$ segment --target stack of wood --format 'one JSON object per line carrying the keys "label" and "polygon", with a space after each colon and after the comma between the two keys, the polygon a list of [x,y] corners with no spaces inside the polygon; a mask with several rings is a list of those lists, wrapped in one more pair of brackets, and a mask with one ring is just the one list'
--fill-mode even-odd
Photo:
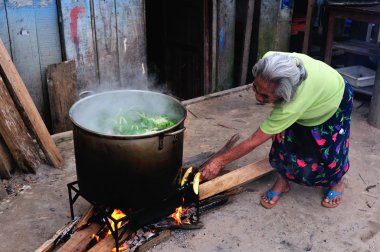
{"label": "stack of wood", "polygon": [[60,167],[63,163],[63,159],[58,149],[52,139],[28,91],[3,43],[0,38],[0,136],[0,178],[8,180],[11,176],[11,171],[15,168],[23,172],[30,173],[35,173],[40,164],[45,163],[55,167]]}

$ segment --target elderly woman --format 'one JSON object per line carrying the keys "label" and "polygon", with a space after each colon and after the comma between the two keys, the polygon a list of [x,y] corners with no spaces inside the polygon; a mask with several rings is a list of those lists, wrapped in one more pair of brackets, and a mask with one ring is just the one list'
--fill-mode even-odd
{"label": "elderly woman", "polygon": [[329,187],[328,193],[322,201],[322,205],[326,207],[335,207],[340,204],[343,190],[343,177],[349,168],[348,153],[351,115],[353,98],[351,86],[345,81],[339,73],[326,64],[303,54],[292,53],[268,52],[253,68],[254,82],[253,87],[258,103],[274,103],[272,112],[254,133],[250,137],[220,156],[215,157],[202,168],[202,176],[204,180],[214,179],[225,165],[245,155],[272,137],[273,142],[269,155],[270,164],[278,171],[277,180],[271,189],[261,197],[261,205],[266,208],[274,207],[282,194],[290,191],[289,180],[306,186]]}

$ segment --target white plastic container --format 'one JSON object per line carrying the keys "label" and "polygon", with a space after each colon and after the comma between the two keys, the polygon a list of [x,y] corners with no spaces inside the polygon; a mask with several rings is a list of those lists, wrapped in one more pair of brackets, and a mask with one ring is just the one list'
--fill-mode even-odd
{"label": "white plastic container", "polygon": [[376,72],[373,70],[360,65],[356,65],[358,66],[353,66],[336,69],[352,86],[357,87],[362,87],[374,85]]}

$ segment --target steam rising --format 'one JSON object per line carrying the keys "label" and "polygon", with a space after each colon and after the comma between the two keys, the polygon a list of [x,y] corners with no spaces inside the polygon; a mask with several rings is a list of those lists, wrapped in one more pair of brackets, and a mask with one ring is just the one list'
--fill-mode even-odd
{"label": "steam rising", "polygon": [[185,116],[185,110],[181,104],[177,101],[168,96],[158,93],[148,91],[134,90],[116,90],[114,91],[102,92],[85,98],[76,103],[70,110],[70,116],[75,124],[84,129],[97,133],[112,135],[112,126],[104,128],[105,124],[99,123],[103,116],[110,118],[114,118],[121,113],[129,113],[134,116],[138,116],[138,113],[143,113],[160,116],[163,115],[167,116],[179,123]]}

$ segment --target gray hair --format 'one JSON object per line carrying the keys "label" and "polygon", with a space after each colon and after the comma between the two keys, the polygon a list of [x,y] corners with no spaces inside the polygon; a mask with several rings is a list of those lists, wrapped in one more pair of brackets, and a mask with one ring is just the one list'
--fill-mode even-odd
{"label": "gray hair", "polygon": [[282,98],[285,103],[290,101],[293,97],[295,93],[297,88],[307,76],[307,72],[301,59],[291,56],[284,54],[276,53],[258,61],[253,68],[252,72],[254,77],[260,76],[264,80],[270,84],[274,85],[278,85],[275,91],[276,95]]}

